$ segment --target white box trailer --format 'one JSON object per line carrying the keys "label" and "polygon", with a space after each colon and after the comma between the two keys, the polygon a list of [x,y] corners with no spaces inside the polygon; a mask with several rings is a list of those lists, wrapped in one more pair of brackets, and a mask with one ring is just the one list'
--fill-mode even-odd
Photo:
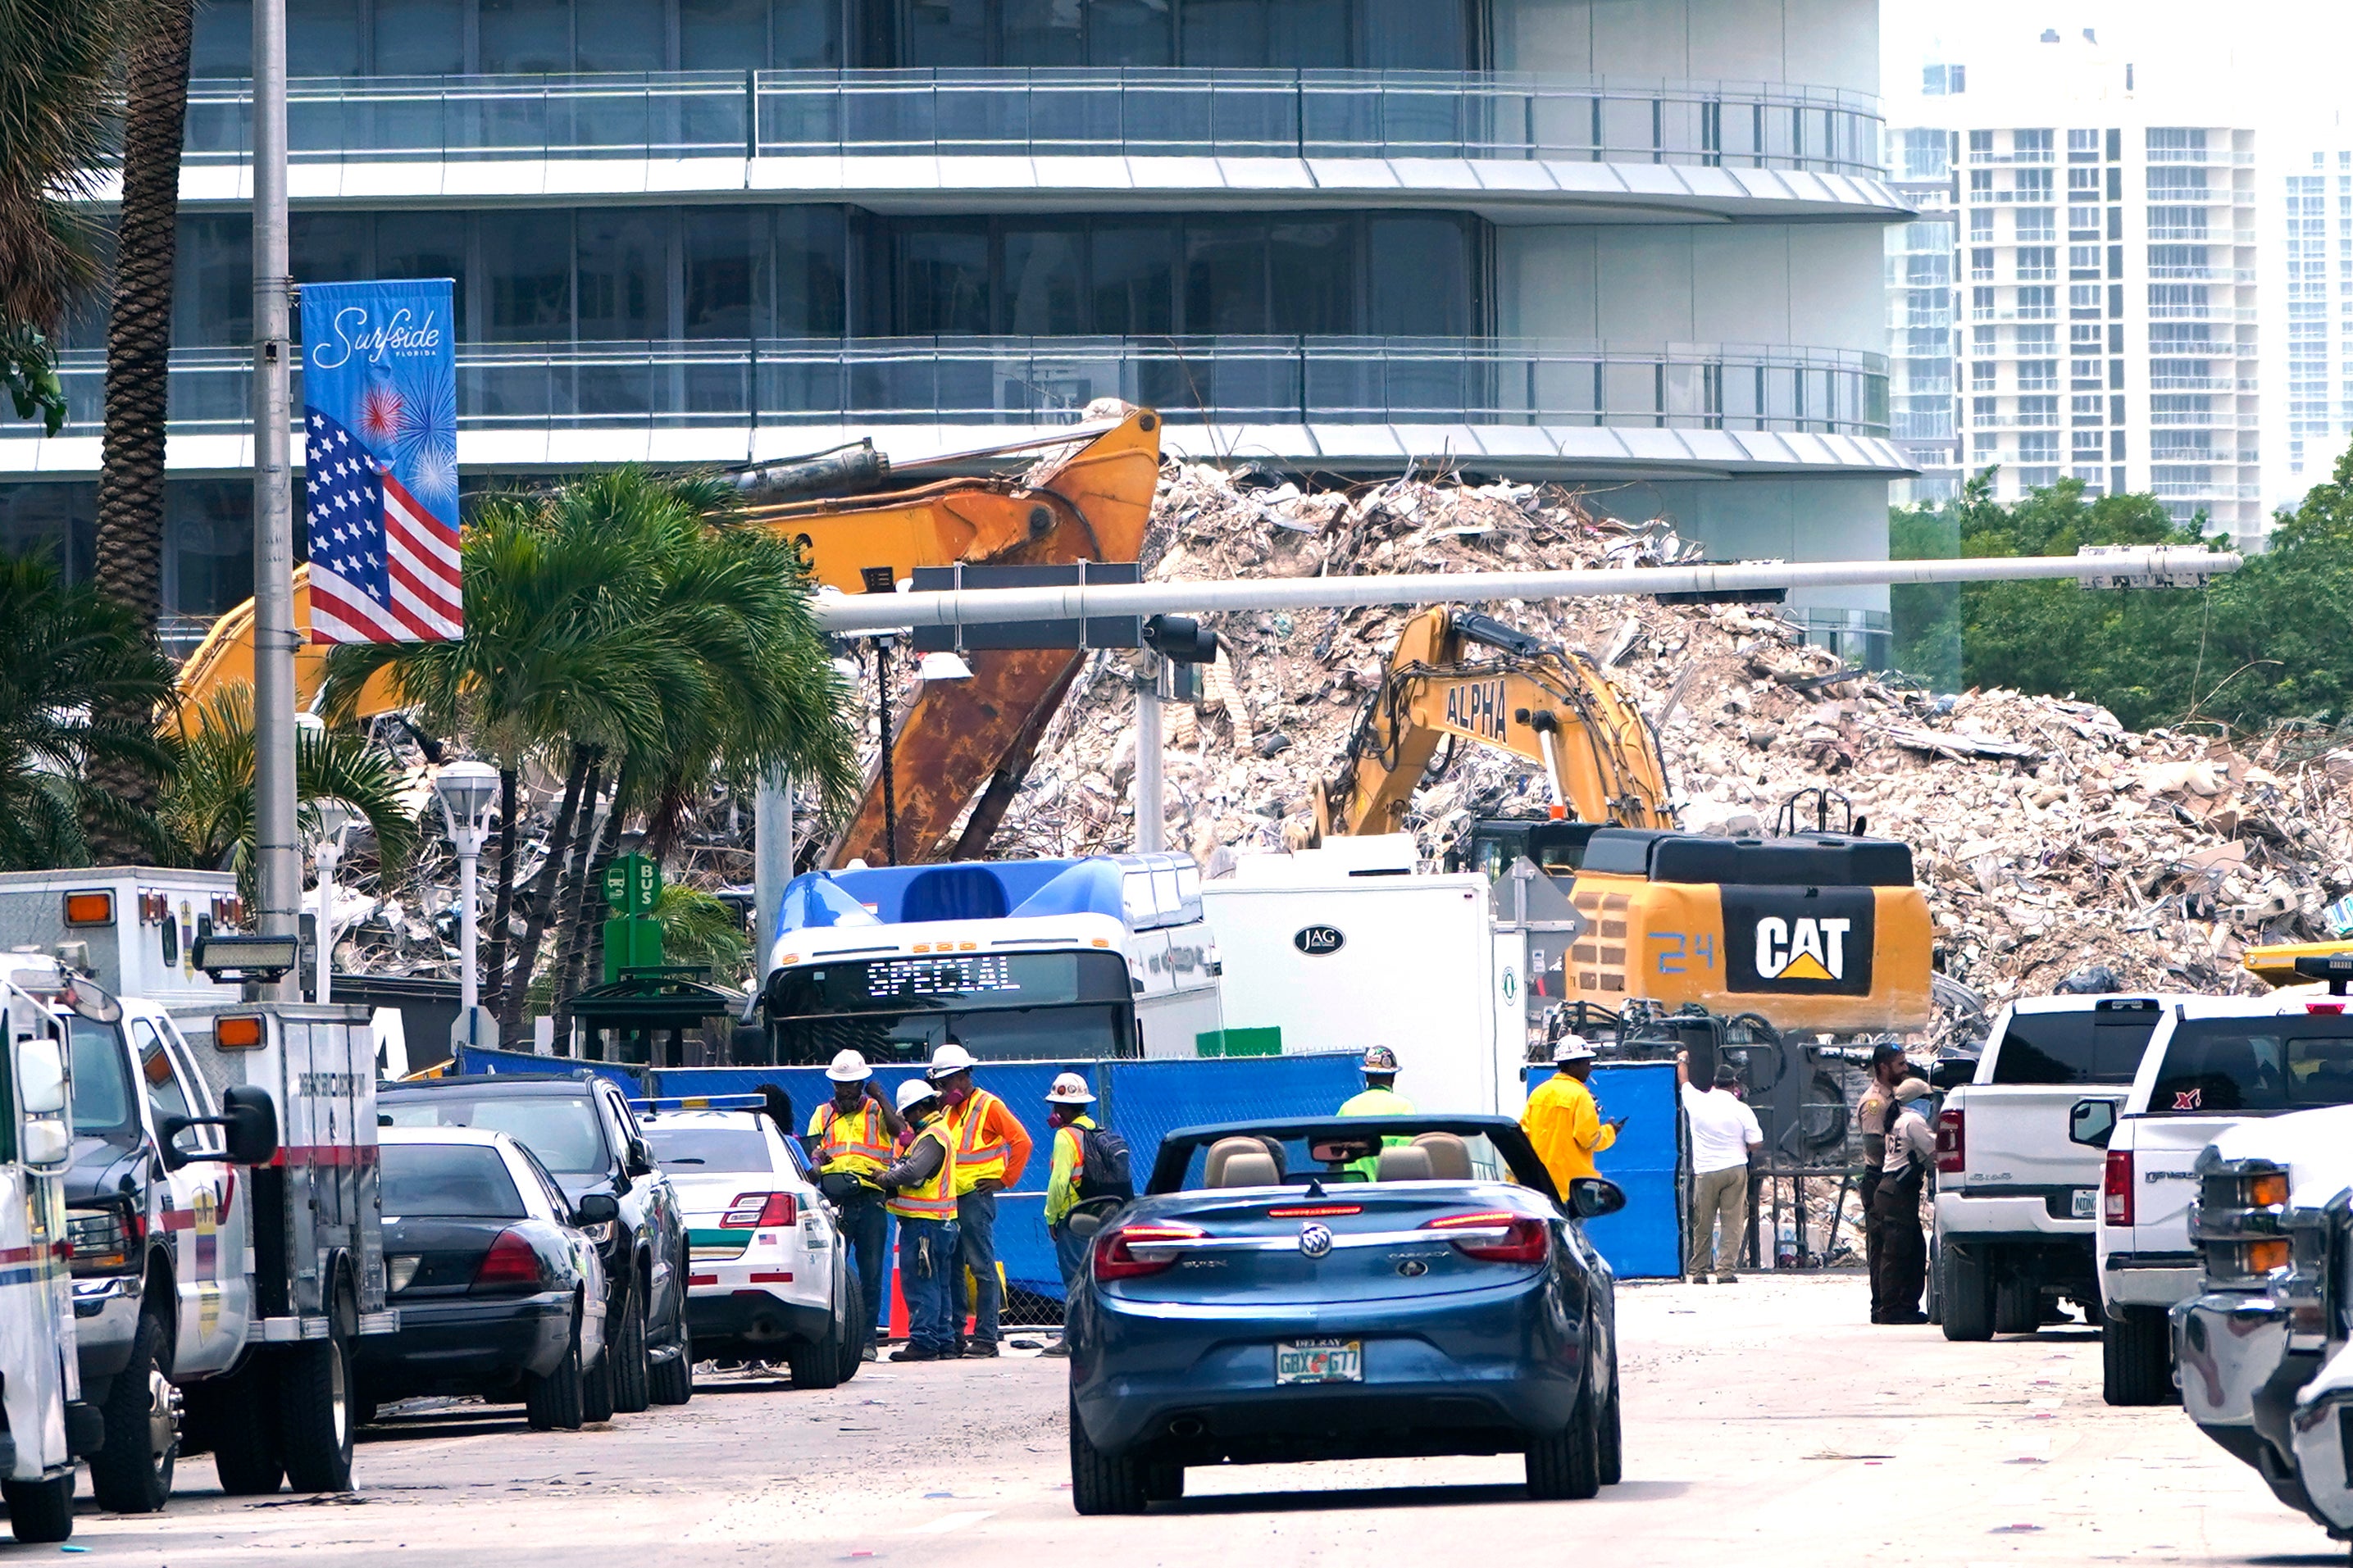
{"label": "white box trailer", "polygon": [[114,995],[141,997],[176,1011],[185,1005],[236,1004],[239,986],[216,984],[193,963],[195,942],[213,930],[241,931],[248,928],[234,874],[223,871],[137,867],[107,867],[78,869],[0,873],[0,952],[28,949],[74,963]]}
{"label": "white box trailer", "polygon": [[1221,959],[1226,1038],[1249,1041],[1251,1030],[1276,1030],[1282,1053],[1390,1046],[1401,1062],[1397,1089],[1426,1112],[1517,1114],[1525,1098],[1520,1069],[1525,1048],[1522,938],[1494,931],[1489,879],[1480,873],[1418,875],[1413,841],[1404,835],[1331,839],[1321,850],[1242,857],[1233,877],[1203,883],[1203,906]]}

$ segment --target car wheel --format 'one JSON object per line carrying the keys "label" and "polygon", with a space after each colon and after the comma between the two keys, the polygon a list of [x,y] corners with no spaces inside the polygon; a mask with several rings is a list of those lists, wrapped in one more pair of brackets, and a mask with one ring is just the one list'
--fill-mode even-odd
{"label": "car wheel", "polygon": [[0,1481],[0,1501],[5,1501],[12,1534],[19,1543],[58,1543],[70,1538],[73,1524],[76,1477],[70,1472],[60,1478],[39,1481]]}
{"label": "car wheel", "polygon": [[603,1423],[611,1421],[615,1413],[614,1377],[615,1355],[609,1341],[601,1351],[593,1365],[583,1369],[583,1418],[585,1423]]}
{"label": "car wheel", "polygon": [[1185,1490],[1185,1467],[1172,1463],[1152,1463],[1145,1466],[1144,1494],[1147,1502],[1167,1502],[1181,1500]]}
{"label": "car wheel", "polygon": [[1525,1453],[1526,1485],[1531,1497],[1540,1500],[1580,1500],[1596,1497],[1601,1486],[1599,1415],[1588,1389],[1580,1389],[1570,1421],[1563,1430],[1531,1442]]}
{"label": "car wheel", "polygon": [[845,1339],[839,1317],[830,1319],[824,1337],[815,1342],[793,1341],[786,1348],[786,1356],[795,1387],[818,1390],[838,1387],[842,1380],[843,1342]]}
{"label": "car wheel", "polygon": [[621,1413],[639,1413],[651,1404],[644,1304],[633,1283],[627,1286],[607,1321],[613,1333],[608,1357],[613,1364],[614,1409]]}
{"label": "car wheel", "polygon": [[1144,1512],[1147,1501],[1145,1467],[1130,1457],[1103,1453],[1088,1438],[1073,1401],[1069,1409],[1069,1438],[1071,1457],[1072,1501],[1075,1511],[1082,1515],[1131,1514]]}
{"label": "car wheel", "polygon": [[844,1309],[837,1331],[840,1347],[840,1369],[839,1382],[846,1383],[855,1376],[862,1363],[864,1324],[867,1321],[861,1286],[855,1273],[846,1273],[844,1283]]}
{"label": "car wheel", "polygon": [[2103,1332],[2103,1391],[2105,1403],[2114,1406],[2163,1405],[2178,1402],[2179,1395],[2171,1380],[2171,1351],[2168,1316],[2161,1309],[2121,1308],[2109,1315]]}
{"label": "car wheel", "polygon": [[527,1423],[535,1430],[578,1430],[584,1423],[584,1377],[581,1363],[581,1336],[578,1310],[576,1306],[565,1354],[556,1367],[543,1376],[526,1372],[522,1377]]}
{"label": "car wheel", "polygon": [[692,1373],[694,1354],[691,1339],[681,1326],[680,1342],[675,1355],[667,1360],[655,1363],[650,1369],[649,1390],[652,1403],[659,1405],[681,1406],[691,1401],[693,1390]]}
{"label": "car wheel", "polygon": [[1611,1391],[1603,1407],[1599,1427],[1599,1464],[1600,1483],[1605,1486],[1618,1485],[1622,1479],[1622,1423],[1620,1391],[1613,1366]]}
{"label": "car wheel", "polygon": [[220,1388],[208,1394],[206,1426],[216,1476],[224,1494],[230,1496],[266,1496],[278,1492],[285,1473],[279,1435],[279,1408],[272,1384],[274,1365],[258,1357]]}
{"label": "car wheel", "polygon": [[1942,1333],[1948,1342],[1976,1342],[1989,1340],[1994,1331],[1994,1305],[1992,1286],[1984,1253],[1948,1244],[1938,1248],[1940,1298],[1942,1301]]}
{"label": "car wheel", "polygon": [[93,1494],[101,1508],[112,1512],[142,1513],[163,1509],[170,1495],[179,1443],[176,1392],[162,1370],[167,1345],[165,1327],[153,1316],[142,1312],[137,1321],[129,1363],[116,1378],[102,1408],[104,1445],[89,1458]]}

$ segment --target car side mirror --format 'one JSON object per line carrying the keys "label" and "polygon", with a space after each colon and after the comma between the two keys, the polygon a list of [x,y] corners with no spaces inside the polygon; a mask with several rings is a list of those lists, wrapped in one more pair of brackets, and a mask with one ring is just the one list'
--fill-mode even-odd
{"label": "car side mirror", "polygon": [[581,1228],[615,1222],[619,1216],[619,1207],[617,1198],[608,1194],[592,1193],[582,1197],[575,1206],[571,1217],[571,1225]]}
{"label": "car side mirror", "polygon": [[1573,1178],[1570,1184],[1569,1205],[1573,1214],[1579,1219],[1589,1219],[1617,1213],[1625,1207],[1627,1200],[1623,1190],[1614,1183],[1603,1178]]}
{"label": "car side mirror", "polygon": [[70,1158],[71,1134],[65,1121],[60,1115],[27,1119],[24,1124],[20,1140],[25,1164],[37,1169],[50,1169],[65,1165]]}
{"label": "car side mirror", "polygon": [[53,1038],[37,1036],[23,1039],[17,1047],[16,1071],[22,1111],[29,1117],[55,1116],[64,1111],[68,1103],[67,1073],[60,1044]]}
{"label": "car side mirror", "polygon": [[[250,1085],[236,1085],[223,1091],[224,1115],[206,1119],[168,1114],[158,1118],[157,1133],[162,1161],[167,1170],[178,1170],[195,1162],[210,1161],[249,1166],[266,1165],[278,1153],[280,1135],[274,1103],[266,1090]],[[177,1145],[179,1135],[201,1124],[224,1128],[226,1148],[218,1153],[191,1152]]]}
{"label": "car side mirror", "polygon": [[2070,1112],[2069,1137],[2073,1143],[2103,1149],[2108,1146],[2117,1123],[2116,1102],[2104,1099],[2088,1099],[2075,1102]]}
{"label": "car side mirror", "polygon": [[1072,1236],[1083,1238],[1091,1238],[1100,1232],[1103,1222],[1103,1215],[1092,1212],[1074,1211],[1066,1217],[1065,1226]]}

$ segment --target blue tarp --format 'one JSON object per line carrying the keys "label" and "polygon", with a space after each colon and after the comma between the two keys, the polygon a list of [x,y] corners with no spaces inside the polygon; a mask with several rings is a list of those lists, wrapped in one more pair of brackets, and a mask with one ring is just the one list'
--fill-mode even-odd
{"label": "blue tarp", "polygon": [[[1605,1119],[1629,1118],[1613,1146],[1596,1157],[1597,1171],[1623,1189],[1629,1201],[1621,1212],[1588,1222],[1588,1234],[1620,1279],[1675,1279],[1682,1273],[1684,1148],[1680,1100],[1673,1064],[1665,1062],[1597,1064],[1588,1081]],[[1530,1067],[1526,1084],[1530,1091],[1553,1075],[1550,1066]]]}

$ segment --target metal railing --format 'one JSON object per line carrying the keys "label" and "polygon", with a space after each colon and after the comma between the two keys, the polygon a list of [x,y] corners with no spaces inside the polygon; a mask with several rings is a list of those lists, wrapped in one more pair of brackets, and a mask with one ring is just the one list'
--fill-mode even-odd
{"label": "metal railing", "polygon": [[[1460,72],[1008,68],[995,69],[679,72],[636,75],[397,77],[299,79],[289,87],[290,147],[294,163],[460,162],[489,159],[1024,155],[1544,160],[1688,164],[1884,176],[1877,100],[1851,91],[1761,82],[1696,82]],[[241,163],[249,156],[249,100],[244,80],[202,79],[191,84],[186,159],[191,164]]]}
{"label": "metal railing", "polygon": [[[460,431],[883,425],[1050,425],[1076,421],[1088,403],[1106,396],[1155,407],[1176,425],[1407,424],[1639,426],[1887,436],[1888,362],[1873,353],[1757,345],[1674,344],[1651,350],[1546,340],[1299,337],[851,339],[461,345],[457,352]],[[241,434],[250,426],[249,353],[237,349],[185,349],[172,354],[168,414],[174,435]],[[102,426],[103,353],[75,350],[59,356],[69,406],[66,435],[93,436]],[[8,422],[0,439],[36,438],[37,424]]]}

